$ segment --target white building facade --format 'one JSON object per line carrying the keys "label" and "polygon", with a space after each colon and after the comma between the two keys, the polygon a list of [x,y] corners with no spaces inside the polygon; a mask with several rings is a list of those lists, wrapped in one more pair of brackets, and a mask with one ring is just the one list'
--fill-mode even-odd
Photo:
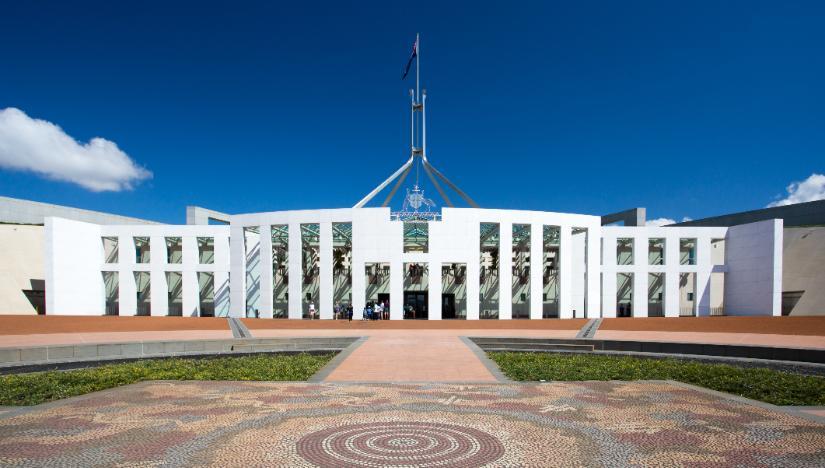
{"label": "white building facade", "polygon": [[522,319],[734,315],[781,315],[782,220],[772,220],[731,227],[642,227],[602,226],[598,216],[548,212],[444,207],[437,220],[397,220],[387,208],[357,208],[256,213],[230,216],[228,225],[101,225],[56,218],[46,218],[46,302],[49,315],[165,315],[255,317],[262,319],[308,319],[311,303],[321,319],[341,318],[350,306],[356,319],[383,302],[386,320],[419,319]]}

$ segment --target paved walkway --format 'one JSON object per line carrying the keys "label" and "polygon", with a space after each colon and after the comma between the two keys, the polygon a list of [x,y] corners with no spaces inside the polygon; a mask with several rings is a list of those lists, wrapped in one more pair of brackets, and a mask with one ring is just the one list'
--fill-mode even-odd
{"label": "paved walkway", "polygon": [[456,385],[438,384],[328,384],[253,382],[145,382],[35,407],[22,414],[0,416],[0,465],[29,467],[52,466],[201,466],[237,467],[264,466],[407,466],[430,467],[533,466],[771,466],[820,467],[825,465],[825,424],[777,408],[674,383],[662,382],[583,382],[575,383]]}
{"label": "paved walkway", "polygon": [[420,334],[403,333],[384,333],[370,337],[347,357],[324,381],[335,382],[495,382],[496,378],[477,355],[463,342],[457,336],[445,334],[424,337]]}

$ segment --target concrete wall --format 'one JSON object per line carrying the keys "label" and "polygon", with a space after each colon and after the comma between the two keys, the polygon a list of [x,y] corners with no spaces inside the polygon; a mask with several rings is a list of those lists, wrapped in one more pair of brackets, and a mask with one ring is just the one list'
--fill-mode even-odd
{"label": "concrete wall", "polygon": [[783,234],[783,291],[791,292],[796,291],[802,292],[802,296],[791,311],[790,315],[825,315],[825,227],[812,227],[808,228],[785,228]]}
{"label": "concrete wall", "polygon": [[98,224],[159,224],[152,221],[70,207],[6,197],[0,197],[0,222],[5,223],[30,224],[44,224],[46,217],[58,217]]}
{"label": "concrete wall", "polygon": [[[70,315],[103,315],[105,306],[102,271],[116,271],[119,275],[119,294],[120,316],[136,315],[137,304],[134,272],[145,271],[151,274],[151,315],[164,315],[168,314],[166,271],[182,272],[182,287],[183,316],[198,316],[199,302],[198,272],[214,272],[216,316],[222,309],[229,313],[228,295],[220,295],[219,291],[227,289],[229,282],[229,228],[225,226],[169,225],[134,225],[104,226],[57,218],[46,218],[46,274],[47,308],[49,314]],[[181,237],[183,245],[181,264],[167,264],[165,237]],[[199,264],[197,237],[214,237],[214,264]],[[150,237],[150,263],[136,263],[134,241],[135,236]],[[103,236],[118,238],[118,263],[104,263],[102,241]],[[218,303],[222,296],[224,303]]]}
{"label": "concrete wall", "polygon": [[37,314],[35,309],[25,295],[22,290],[41,290],[45,279],[44,266],[45,256],[44,227],[33,225],[6,225],[0,224],[0,314]]}
{"label": "concrete wall", "polygon": [[[587,291],[587,303],[591,305],[591,314],[598,314],[599,294],[599,275],[587,275],[588,286],[574,287],[574,280],[584,281],[584,275],[574,275],[572,227],[587,228],[592,240],[588,245],[586,263],[589,271],[598,272],[600,217],[593,216],[546,212],[452,208],[443,208],[441,222],[429,222],[429,247],[427,253],[403,253],[403,222],[390,220],[390,208],[362,208],[323,210],[276,212],[236,215],[231,217],[232,316],[245,316],[246,269],[243,240],[243,227],[256,226],[267,234],[272,224],[289,224],[289,318],[300,318],[302,305],[301,282],[292,279],[301,277],[301,256],[300,223],[319,223],[321,228],[320,293],[319,310],[321,318],[330,318],[332,314],[332,255],[330,231],[332,222],[351,222],[353,226],[352,280],[353,304],[356,317],[360,317],[365,303],[366,279],[364,273],[366,263],[385,263],[390,265],[391,319],[402,319],[404,263],[423,263],[428,265],[429,319],[441,319],[441,266],[446,263],[467,264],[467,319],[479,319],[479,264],[480,222],[499,223],[501,236],[499,314],[500,319],[512,319],[512,224],[531,224],[531,258],[542,259],[542,230],[544,225],[561,226],[560,318],[572,318],[573,290]],[[530,289],[530,318],[542,318],[543,268],[531,268]],[[262,273],[261,285],[260,317],[271,317],[272,281]],[[261,245],[261,265],[271,265],[271,248]],[[263,272],[272,269],[264,267]]]}
{"label": "concrete wall", "polygon": [[[664,302],[665,317],[676,317],[680,316],[679,303],[679,274],[684,273],[696,273],[696,316],[706,316],[710,314],[710,276],[713,271],[725,272],[727,265],[713,265],[711,259],[711,239],[726,238],[728,227],[633,227],[607,226],[602,228],[603,256],[602,260],[603,288],[602,294],[603,306],[603,317],[616,317],[617,308],[616,273],[633,273],[632,313],[634,317],[648,317],[648,289],[649,273],[665,273]],[[650,238],[665,238],[664,265],[649,265],[648,252],[648,242]],[[617,238],[633,238],[633,263],[628,265],[617,265]],[[689,239],[696,239],[696,265],[681,265],[679,247],[682,238]]]}
{"label": "concrete wall", "polygon": [[728,268],[726,278],[724,301],[727,315],[781,315],[783,225],[782,220],[777,219],[729,227],[726,242],[726,259]]}

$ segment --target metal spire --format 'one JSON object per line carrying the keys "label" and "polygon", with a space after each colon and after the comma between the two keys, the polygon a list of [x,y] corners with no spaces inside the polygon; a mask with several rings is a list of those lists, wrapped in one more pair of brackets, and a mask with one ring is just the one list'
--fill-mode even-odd
{"label": "metal spire", "polygon": [[416,173],[414,189],[411,194],[423,196],[419,188],[419,171],[422,166],[429,179],[449,208],[454,206],[451,200],[438,181],[439,178],[454,191],[460,195],[471,207],[478,208],[477,204],[439,171],[429,163],[426,151],[426,89],[422,91],[420,87],[420,35],[416,34],[415,52],[416,70],[416,82],[415,89],[410,89],[411,106],[410,135],[410,158],[387,179],[354,206],[354,208],[361,208],[398,177],[398,180],[391,191],[382,203],[382,207],[387,206],[401,185],[411,169],[412,164],[416,164]]}

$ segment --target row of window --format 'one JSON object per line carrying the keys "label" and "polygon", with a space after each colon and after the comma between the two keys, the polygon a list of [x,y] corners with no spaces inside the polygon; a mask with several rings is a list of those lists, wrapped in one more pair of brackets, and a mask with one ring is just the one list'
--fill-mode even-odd
{"label": "row of window", "polygon": [[[199,316],[214,316],[215,296],[214,272],[197,272],[199,299]],[[168,305],[168,316],[182,315],[183,272],[165,272],[166,290]],[[147,272],[133,272],[134,284],[136,296],[136,315],[151,315],[151,274]],[[119,301],[121,276],[118,272],[104,271],[102,277],[104,287],[105,311],[106,315],[119,315]],[[228,295],[228,291],[224,291],[223,295]]]}
{"label": "row of window", "polygon": [[[634,238],[616,238],[616,261],[617,265],[631,265],[636,264],[637,260],[634,255]],[[682,265],[696,265],[697,245],[697,239],[693,238],[679,238],[679,263]],[[665,265],[665,254],[666,238],[650,238],[648,241],[648,265]],[[725,261],[725,243],[724,239],[711,239],[711,260],[713,265],[724,265]]]}
{"label": "row of window", "polygon": [[[182,263],[183,244],[181,237],[165,237],[166,257],[166,263],[173,264],[178,264]],[[214,237],[197,237],[198,253],[199,264],[214,264]],[[150,237],[143,237],[137,236],[133,238],[135,259],[135,263],[150,263],[151,251],[151,242]],[[119,263],[119,237],[102,237],[102,243],[105,263]]]}

